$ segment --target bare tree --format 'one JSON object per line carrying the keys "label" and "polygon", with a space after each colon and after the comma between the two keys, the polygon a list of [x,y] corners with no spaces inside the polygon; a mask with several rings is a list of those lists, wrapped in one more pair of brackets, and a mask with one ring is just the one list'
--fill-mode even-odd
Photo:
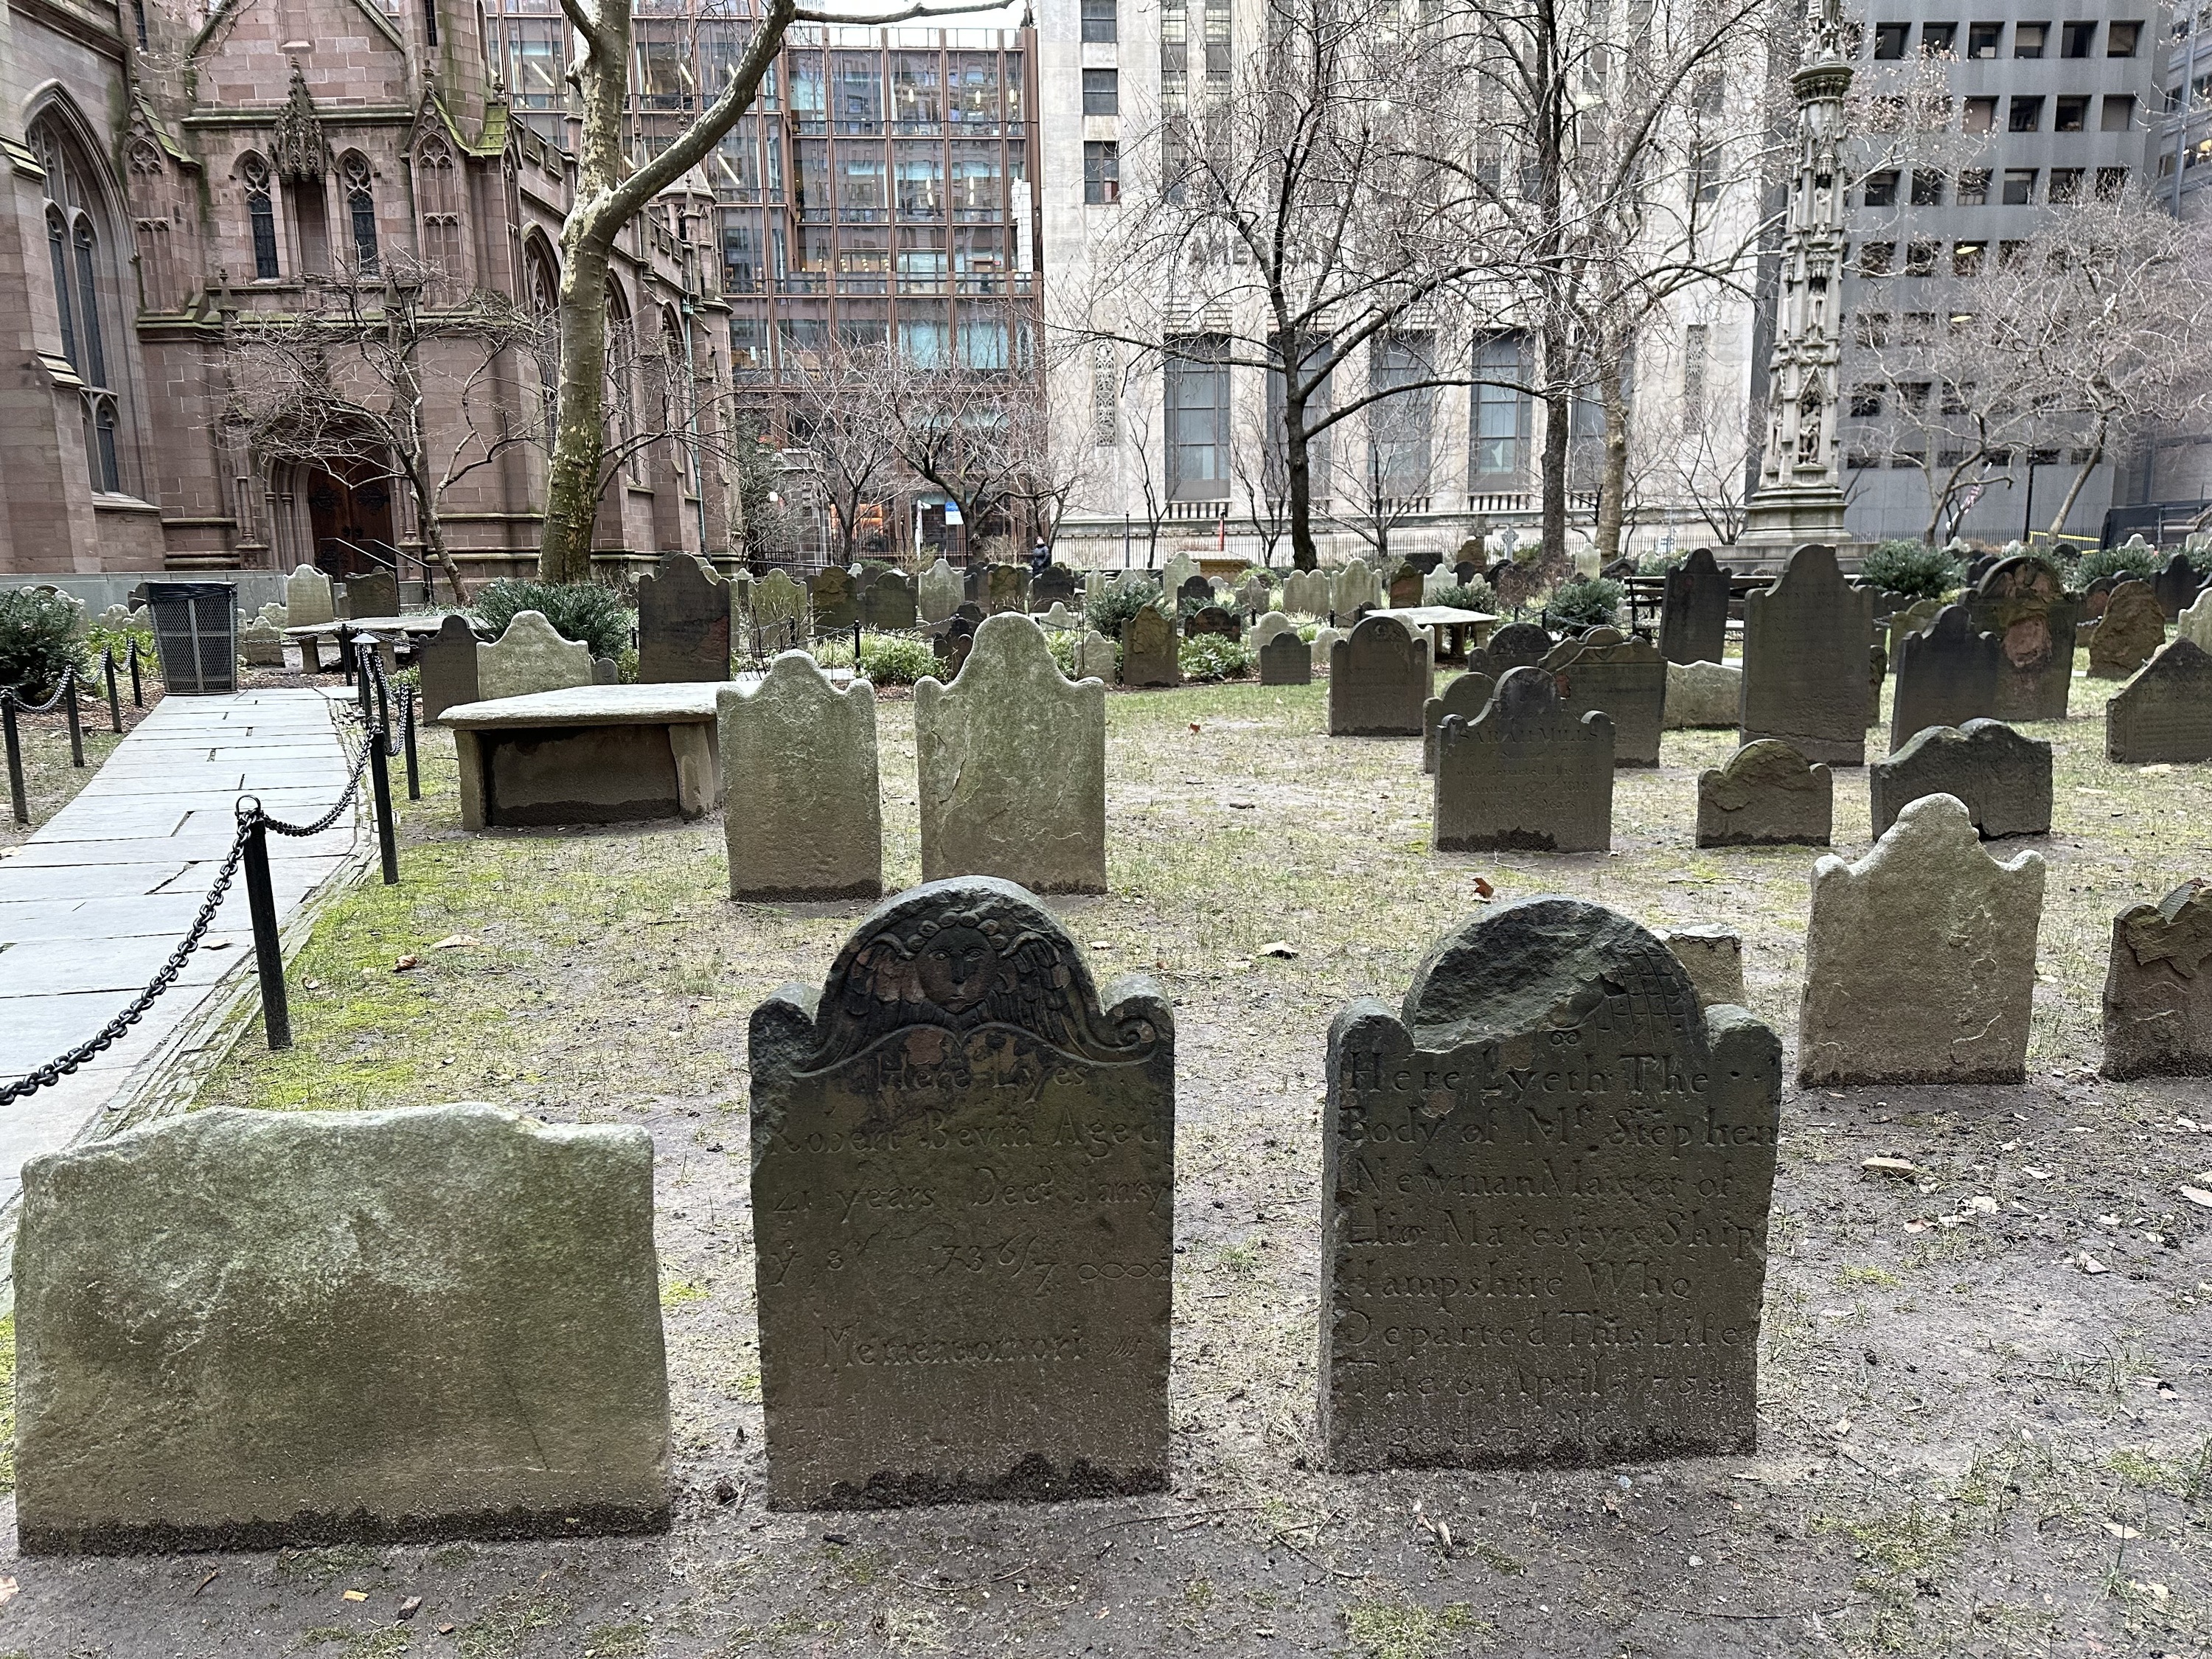
{"label": "bare tree", "polygon": [[1042,441],[1034,433],[1045,416],[1034,380],[1007,370],[926,365],[902,354],[887,359],[884,385],[890,441],[902,464],[942,491],[957,507],[964,526],[963,543],[981,532],[991,514],[1005,514],[1018,495]]}
{"label": "bare tree", "polygon": [[1231,472],[1244,497],[1254,530],[1261,544],[1263,565],[1272,568],[1288,527],[1284,511],[1287,495],[1287,471],[1284,445],[1278,441],[1264,410],[1248,400],[1239,408],[1230,456]]}
{"label": "bare tree", "polygon": [[854,562],[864,508],[882,505],[897,483],[900,460],[885,394],[892,378],[890,347],[883,343],[856,345],[834,336],[815,347],[802,362],[787,362],[786,380],[791,390],[788,419],[795,445],[815,457],[817,477],[836,524],[843,565]]}

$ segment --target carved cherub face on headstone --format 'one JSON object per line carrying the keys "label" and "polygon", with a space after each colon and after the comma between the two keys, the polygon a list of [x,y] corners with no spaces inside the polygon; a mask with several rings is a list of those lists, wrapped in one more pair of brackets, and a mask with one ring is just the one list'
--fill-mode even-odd
{"label": "carved cherub face on headstone", "polygon": [[930,932],[915,963],[922,988],[930,1001],[950,1012],[960,1013],[975,1006],[988,993],[995,978],[999,958],[998,945],[979,927],[957,922]]}

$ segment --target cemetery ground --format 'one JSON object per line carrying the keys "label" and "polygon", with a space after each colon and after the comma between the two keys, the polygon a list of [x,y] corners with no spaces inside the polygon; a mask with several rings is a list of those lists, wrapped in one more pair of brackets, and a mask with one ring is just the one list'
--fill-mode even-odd
{"label": "cemetery ground", "polygon": [[[664,1537],[0,1562],[0,1656],[240,1656],[1145,1655],[2175,1654],[2212,1650],[2212,1222],[2178,1189],[2212,1182],[2212,1085],[2097,1080],[2099,1000],[2114,913],[2212,866],[2203,769],[2113,767],[2103,759],[2102,683],[2076,680],[2073,720],[2024,730],[2057,740],[2054,835],[2033,841],[2051,864],[2026,1086],[1785,1091],[1764,1324],[1756,1455],[1583,1470],[1328,1474],[1314,1433],[1323,1056],[1329,1020],[1356,994],[1396,1003],[1431,941],[1494,900],[1571,893],[1660,927],[1723,921],[1742,931],[1750,1005],[1793,1044],[1813,848],[1694,850],[1695,776],[1733,750],[1733,732],[1668,732],[1661,769],[1617,774],[1613,855],[1432,855],[1419,741],[1322,737],[1324,688],[1205,687],[1109,697],[1109,895],[1052,901],[1102,981],[1144,969],[1176,1000],[1178,1099],[1173,1491],[1126,1501],[802,1514],[767,1510],[747,1191],[747,1018],[779,983],[819,980],[866,905],[732,905],[720,823],[462,835],[447,737],[423,736],[424,801],[403,807],[402,885],[363,884],[328,911],[292,971],[295,1049],[270,1055],[251,1028],[199,1100],[292,1111],[482,1099],[559,1119],[644,1124],[658,1143],[659,1242],[673,1409],[674,1529]],[[887,884],[918,880],[911,702],[881,704]],[[1865,774],[1837,771],[1837,852],[1855,857],[1869,841]]]}
{"label": "cemetery ground", "polygon": [[[59,709],[48,714],[18,714],[19,735],[31,823],[19,825],[3,803],[0,803],[0,852],[21,843],[73,799],[123,738],[112,732],[104,701],[83,703],[80,708],[86,764],[81,770],[73,765],[65,716]],[[162,694],[159,679],[150,673],[146,677],[144,708],[132,706],[127,678],[124,680],[119,701],[125,735],[157,705]]]}

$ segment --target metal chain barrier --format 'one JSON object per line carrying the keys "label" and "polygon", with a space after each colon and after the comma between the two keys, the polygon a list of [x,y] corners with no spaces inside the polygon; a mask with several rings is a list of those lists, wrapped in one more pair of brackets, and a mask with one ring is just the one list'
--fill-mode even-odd
{"label": "metal chain barrier", "polygon": [[65,707],[74,766],[81,770],[84,764],[82,727],[76,695],[79,666],[73,662],[65,668],[54,694],[42,704],[25,702],[17,687],[0,688],[0,729],[4,731],[5,761],[14,820],[20,825],[28,826],[30,817],[18,721],[19,714],[40,714],[52,712],[56,707]]}

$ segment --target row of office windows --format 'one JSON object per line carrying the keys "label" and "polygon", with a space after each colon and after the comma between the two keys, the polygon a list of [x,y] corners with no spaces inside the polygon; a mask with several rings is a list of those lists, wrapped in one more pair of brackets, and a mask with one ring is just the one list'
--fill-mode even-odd
{"label": "row of office windows", "polygon": [[[2125,166],[2090,168],[2079,167],[1977,169],[1962,170],[1954,180],[1940,172],[1917,170],[1911,176],[1909,202],[1913,207],[2008,205],[2031,205],[2039,202],[2062,205],[2082,202],[2093,192],[2098,199],[2115,199],[2125,191],[2131,173]],[[1871,208],[1898,205],[1901,179],[1893,172],[1869,175],[1862,191],[1865,206]],[[1869,243],[1869,248],[1894,245]]]}
{"label": "row of office windows", "polygon": [[[1993,60],[2005,56],[2006,29],[2011,30],[2011,58],[2036,60],[2046,56],[2054,42],[2053,26],[2050,21],[1972,21],[1966,26],[1963,56],[1968,60]],[[2140,46],[2143,27],[2142,21],[2091,20],[2065,21],[2057,27],[2058,57],[2071,59],[2134,58]],[[1915,24],[1910,21],[1889,21],[1873,24],[1870,34],[1873,58],[1877,60],[1900,60],[1909,56]],[[1918,22],[1920,53],[1930,57],[1960,54],[1960,27],[1956,21]],[[2098,51],[2100,29],[2103,29],[2103,50]]]}

